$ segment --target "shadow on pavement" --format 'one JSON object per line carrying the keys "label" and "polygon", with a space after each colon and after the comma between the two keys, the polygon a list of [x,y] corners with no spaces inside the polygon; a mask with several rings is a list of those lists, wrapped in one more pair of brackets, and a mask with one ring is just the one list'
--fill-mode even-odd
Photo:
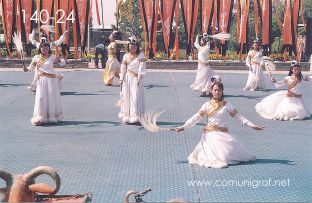
{"label": "shadow on pavement", "polygon": [[14,87],[23,86],[27,86],[30,84],[0,84],[0,87],[12,87],[10,86]]}
{"label": "shadow on pavement", "polygon": [[61,122],[54,124],[50,124],[42,126],[44,127],[48,127],[59,126],[63,126],[82,125],[90,127],[103,124],[106,124],[110,126],[119,126],[122,124],[118,122],[108,121],[61,121]]}
{"label": "shadow on pavement", "polygon": [[61,92],[61,96],[79,96],[83,95],[81,96],[86,95],[90,95],[88,96],[97,95],[118,95],[116,94],[104,94],[90,93],[86,93],[72,92]]}

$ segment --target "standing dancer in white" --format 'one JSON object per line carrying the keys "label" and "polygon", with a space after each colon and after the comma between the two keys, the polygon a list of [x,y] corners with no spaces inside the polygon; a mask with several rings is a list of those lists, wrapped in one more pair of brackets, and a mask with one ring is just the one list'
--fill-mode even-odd
{"label": "standing dancer in white", "polygon": [[288,87],[288,90],[279,91],[273,94],[266,97],[259,103],[255,107],[260,116],[267,119],[282,120],[290,120],[303,119],[310,116],[310,114],[303,103],[301,86],[303,81],[310,81],[312,77],[304,76],[302,75],[300,65],[297,61],[292,61],[288,76],[283,79],[285,80],[278,81],[270,75],[271,80],[277,88],[281,87],[285,85]]}
{"label": "standing dancer in white", "polygon": [[262,53],[259,48],[259,44],[258,39],[254,40],[253,48],[248,54],[246,60],[246,66],[248,67],[249,71],[247,82],[245,87],[244,90],[248,90],[253,91],[258,90],[265,89],[264,76],[262,69],[263,64],[264,64],[263,60],[263,56]]}
{"label": "standing dancer in white", "polygon": [[124,123],[135,123],[139,122],[139,118],[140,114],[144,113],[145,109],[145,105],[143,89],[142,78],[145,73],[146,63],[145,64],[146,59],[144,54],[140,51],[139,44],[135,36],[131,36],[133,37],[129,37],[128,52],[124,55],[121,66],[120,79],[120,84],[122,88],[121,101],[121,110],[119,114],[119,118],[123,118],[122,119]]}
{"label": "standing dancer in white", "polygon": [[208,36],[205,32],[200,40],[200,36],[197,36],[194,45],[199,51],[198,52],[198,68],[195,81],[190,87],[195,91],[200,93],[200,96],[205,96],[211,92],[211,78],[213,77],[214,73],[213,71],[210,67],[208,63],[208,56],[210,48],[210,43],[208,39]]}
{"label": "standing dancer in white", "polygon": [[[44,42],[48,42],[47,35],[43,33],[40,33],[39,36],[39,41],[36,40],[35,37],[37,33],[37,29],[33,29],[32,33],[30,34],[29,35],[29,40],[31,43],[32,44],[36,46],[39,51],[40,47],[40,44]],[[49,42],[50,48],[54,47],[55,46],[59,46],[63,43],[65,36],[68,31],[65,31],[59,39],[55,41],[51,42]],[[26,88],[29,90],[33,92],[37,91],[36,90],[36,87],[38,79],[39,79],[35,72],[35,74],[32,83]],[[65,61],[63,58],[60,65],[63,66],[65,65]],[[61,79],[65,76],[61,75],[60,74],[61,78],[59,79]]]}
{"label": "standing dancer in white", "polygon": [[39,51],[39,55],[34,56],[28,70],[34,70],[38,78],[34,109],[33,116],[31,120],[31,123],[36,126],[43,125],[46,123],[55,123],[62,120],[63,114],[61,103],[60,87],[59,78],[62,76],[56,72],[53,67],[53,63],[59,63],[61,60],[51,53],[49,42],[45,42],[40,44]]}
{"label": "standing dancer in white", "polygon": [[212,96],[211,100],[205,103],[196,114],[194,114],[191,118],[187,120],[185,124],[174,129],[178,132],[182,131],[193,126],[201,120],[203,116],[208,116],[208,124],[203,130],[203,132],[201,140],[188,158],[190,164],[195,164],[206,167],[217,168],[221,168],[225,167],[229,164],[236,164],[239,162],[244,162],[256,160],[255,156],[250,152],[243,142],[239,137],[228,133],[228,129],[226,123],[226,119],[229,114],[238,120],[244,125],[246,125],[256,130],[261,130],[265,127],[254,124],[239,114],[235,108],[228,102],[224,101],[223,90],[223,84],[215,81],[212,85]]}

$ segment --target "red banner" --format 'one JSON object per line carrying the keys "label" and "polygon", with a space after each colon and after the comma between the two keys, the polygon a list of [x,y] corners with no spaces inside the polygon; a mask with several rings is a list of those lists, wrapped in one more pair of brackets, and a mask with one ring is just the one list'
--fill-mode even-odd
{"label": "red banner", "polygon": [[210,31],[211,23],[213,15],[213,8],[214,0],[203,0],[201,1],[200,1],[201,19],[202,32],[204,33],[208,33]]}
{"label": "red banner", "polygon": [[287,0],[286,5],[284,12],[284,25],[282,35],[282,44],[285,45],[292,45],[293,43],[293,37],[292,26],[292,22],[291,1],[289,0]]}
{"label": "red banner", "polygon": [[262,45],[268,45],[270,44],[271,26],[272,16],[271,18],[272,9],[271,0],[260,0],[261,9],[262,21]]}
{"label": "red banner", "polygon": [[5,38],[7,50],[10,57],[11,58],[12,58],[12,54],[10,49],[10,45],[12,37],[13,25],[13,0],[2,0],[3,16],[3,25]]}
{"label": "red banner", "polygon": [[[53,1],[49,0],[50,1],[44,0],[42,2],[42,6],[39,14],[40,16],[41,23],[45,25],[49,25],[50,23],[50,18],[52,14],[52,11]],[[46,31],[43,31],[47,34],[48,38],[49,40],[50,38],[50,33]]]}
{"label": "red banner", "polygon": [[25,30],[26,34],[27,44],[31,44],[30,43],[28,36],[31,32],[31,22],[30,18],[31,20],[32,10],[32,1],[26,0],[21,0],[21,6],[22,10],[26,11],[24,13],[24,17],[25,23],[23,23]]}
{"label": "red banner", "polygon": [[[292,13],[293,25],[293,29],[294,41],[294,45],[298,45],[297,44],[297,28],[299,17],[299,12],[300,8],[301,0],[294,0],[293,5]],[[295,47],[297,46],[293,46]]]}
{"label": "red banner", "polygon": [[242,47],[247,41],[247,26],[248,22],[249,4],[250,0],[240,0],[241,11],[240,28],[240,34],[239,41]]}
{"label": "red banner", "polygon": [[145,29],[146,33],[148,36],[148,40],[149,58],[150,58],[155,54],[156,50],[156,33],[158,16],[159,8],[159,0],[140,0],[141,16],[141,17],[144,21]]}
{"label": "red banner", "polygon": [[[69,12],[69,1],[60,1],[59,8],[59,10],[64,11],[64,16],[62,21],[61,19],[62,24],[61,22],[61,32],[63,33],[67,30],[69,31],[69,23],[71,23],[71,21],[65,20],[68,18]],[[64,44],[68,44],[68,36],[69,32],[68,31],[64,40],[63,43]],[[73,17],[72,15],[71,17]]]}
{"label": "red banner", "polygon": [[160,14],[161,18],[164,42],[165,47],[165,51],[168,55],[169,57],[169,42],[170,44],[172,30],[173,16],[176,3],[177,0],[160,0],[161,5],[160,10],[161,11]]}
{"label": "red banner", "polygon": [[182,10],[185,26],[187,34],[187,46],[188,44],[187,51],[187,56],[189,53],[193,53],[194,35],[196,24],[198,13],[199,1],[197,0],[182,0]]}
{"label": "red banner", "polygon": [[77,5],[77,9],[79,24],[81,40],[81,46],[84,47],[85,45],[85,34],[87,23],[87,6],[89,1],[83,0],[76,0]]}
{"label": "red banner", "polygon": [[[231,0],[220,0],[220,6],[219,23],[219,32],[226,32],[228,33],[230,29],[230,21],[232,14],[233,1]],[[225,41],[220,41],[221,44],[225,44]]]}

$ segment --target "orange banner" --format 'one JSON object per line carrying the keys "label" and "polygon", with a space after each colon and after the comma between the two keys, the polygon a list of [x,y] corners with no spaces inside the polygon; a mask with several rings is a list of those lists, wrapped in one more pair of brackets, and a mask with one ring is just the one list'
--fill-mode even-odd
{"label": "orange banner", "polygon": [[148,38],[148,44],[149,54],[149,58],[152,58],[153,55],[155,55],[156,49],[156,33],[158,16],[159,8],[159,0],[140,0],[141,14],[142,15],[144,15],[140,17],[143,18],[146,31]]}
{"label": "orange banner", "polygon": [[167,53],[169,57],[169,48],[169,47],[171,39],[172,28],[173,18],[174,11],[176,3],[177,0],[160,0],[160,13],[162,25],[163,34],[165,49],[165,53]]}
{"label": "orange banner", "polygon": [[[294,44],[294,45],[297,45],[297,27],[299,19],[299,15],[301,0],[294,0],[293,5],[292,13],[293,27]],[[297,46],[293,46],[295,47]]]}
{"label": "orange banner", "polygon": [[77,9],[79,25],[80,30],[81,42],[81,47],[84,47],[85,45],[85,34],[87,23],[87,6],[89,1],[83,0],[76,0],[77,5]]}
{"label": "orange banner", "polygon": [[258,0],[254,0],[254,17],[255,33],[257,39],[259,36],[259,27],[258,29],[259,23],[259,18],[258,9],[259,11],[258,4]]}
{"label": "orange banner", "polygon": [[272,4],[271,0],[260,0],[261,11],[262,21],[262,45],[269,45],[270,43],[271,28],[272,18],[272,14],[271,16],[272,10]]}
{"label": "orange banner", "polygon": [[[45,25],[49,25],[50,23],[50,18],[52,14],[52,11],[53,1],[49,1],[46,0],[42,1],[42,6],[39,14],[41,19],[41,23]],[[50,33],[45,31],[46,35],[47,34],[49,40],[50,38]]]}
{"label": "orange banner", "polygon": [[[220,5],[219,22],[219,33],[221,32],[225,32],[229,33],[230,27],[231,18],[232,14],[233,2],[232,0],[220,0]],[[220,41],[221,44],[225,44],[225,41]]]}
{"label": "orange banner", "polygon": [[289,0],[287,0],[286,5],[284,12],[284,25],[282,35],[282,44],[285,45],[292,45],[293,43],[293,37],[292,26],[292,22],[291,1]]}
{"label": "orange banner", "polygon": [[[61,20],[59,21],[63,22],[65,23],[61,23],[61,32],[63,33],[67,30],[69,30],[69,23],[71,23],[71,21],[65,20],[68,18],[69,12],[69,1],[60,1],[59,8],[60,10],[64,11],[64,15],[63,20]],[[68,44],[68,37],[69,31],[66,35],[65,40],[64,38],[63,44]]]}
{"label": "orange banner", "polygon": [[[23,23],[25,30],[26,36],[28,36],[31,32],[31,22],[30,18],[31,20],[32,10],[32,1],[26,0],[21,0],[21,6],[22,10],[26,11],[24,13],[24,18],[25,22],[23,22]],[[29,38],[27,37],[26,37],[27,41],[27,44],[30,44]]]}
{"label": "orange banner", "polygon": [[197,0],[182,0],[182,2],[183,2],[181,6],[182,8],[182,12],[184,20],[186,30],[187,34],[187,55],[191,53],[193,54],[194,35],[198,13],[199,1]]}
{"label": "orange banner", "polygon": [[3,22],[4,22],[3,25],[5,38],[7,50],[8,53],[10,58],[12,58],[12,55],[10,47],[12,37],[13,25],[13,0],[2,0]]}
{"label": "orange banner", "polygon": [[241,11],[240,28],[240,33],[239,42],[241,45],[242,47],[247,41],[247,26],[248,22],[249,4],[250,0],[240,0]]}
{"label": "orange banner", "polygon": [[240,36],[240,5],[239,0],[235,0],[236,17],[236,25],[237,37],[239,40]]}
{"label": "orange banner", "polygon": [[211,25],[213,14],[213,10],[214,0],[204,0],[200,1],[201,18],[201,22],[202,32],[205,33],[210,33],[211,31]]}

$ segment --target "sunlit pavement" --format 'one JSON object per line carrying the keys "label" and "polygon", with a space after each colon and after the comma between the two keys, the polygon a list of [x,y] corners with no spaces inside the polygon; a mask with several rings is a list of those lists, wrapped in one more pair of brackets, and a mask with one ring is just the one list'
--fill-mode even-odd
{"label": "sunlit pavement", "polygon": [[[62,102],[65,119],[60,124],[41,127],[33,127],[30,122],[33,111],[35,96],[26,89],[34,74],[17,71],[9,71],[1,70],[0,75],[0,167],[14,174],[21,174],[41,165],[47,165],[56,169],[61,177],[62,184],[58,194],[72,194],[93,192],[93,202],[122,202],[126,192],[131,189],[142,191],[149,186],[153,190],[142,198],[148,202],[160,202],[175,198],[183,198],[193,202],[248,202],[252,201],[281,202],[311,202],[312,156],[311,118],[301,121],[275,121],[262,119],[255,111],[254,106],[264,97],[277,91],[266,76],[267,90],[251,92],[242,90],[247,78],[246,72],[239,71],[233,72],[222,71],[218,72],[224,82],[226,99],[234,105],[239,112],[254,122],[266,126],[265,131],[258,132],[244,126],[230,117],[228,121],[230,132],[240,136],[257,157],[256,162],[230,166],[224,169],[214,169],[188,165],[187,156],[195,147],[201,137],[201,130],[206,119],[193,128],[182,133],[168,132],[151,133],[138,125],[124,125],[117,116],[119,110],[115,105],[119,98],[119,88],[115,79],[115,86],[109,87],[103,85],[100,71],[63,71],[64,75],[62,91]],[[159,125],[170,127],[180,125],[196,112],[208,98],[200,97],[188,87],[195,78],[195,71],[149,71],[143,80],[147,109],[158,108],[165,111],[159,119]],[[308,109],[312,111],[311,81],[303,84],[304,94],[303,98]],[[279,73],[275,77],[281,80],[287,73]],[[51,182],[47,176],[40,180]],[[0,187],[6,187],[3,180]]]}

